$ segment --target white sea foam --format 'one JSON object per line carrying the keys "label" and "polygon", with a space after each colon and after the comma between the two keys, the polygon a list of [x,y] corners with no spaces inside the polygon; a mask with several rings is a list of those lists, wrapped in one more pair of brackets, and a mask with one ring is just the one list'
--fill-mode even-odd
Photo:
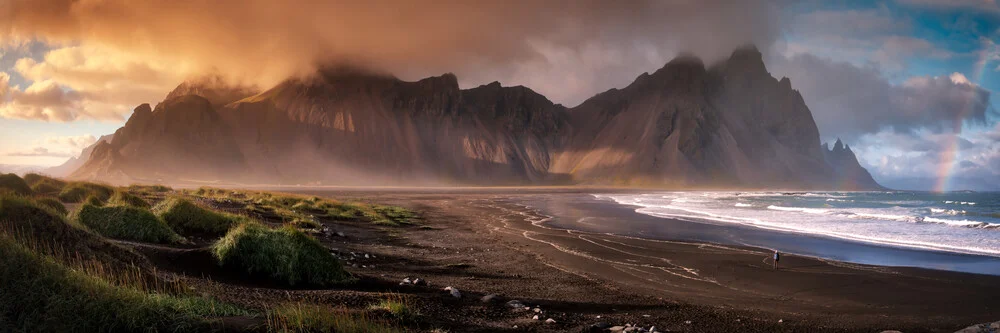
{"label": "white sea foam", "polygon": [[995,228],[999,226],[984,222],[971,220],[954,220],[944,219],[929,217],[923,217],[923,222],[935,223],[944,224],[955,226],[967,227],[980,228]]}
{"label": "white sea foam", "polygon": [[771,205],[766,208],[773,210],[786,211],[801,212],[813,214],[824,214],[828,213],[828,210],[824,209],[809,208],[793,207],[787,207]]}
{"label": "white sea foam", "polygon": [[[708,223],[739,224],[767,229],[832,237],[874,243],[934,250],[1000,256],[1000,219],[975,211],[973,200],[944,200],[928,195],[915,194],[911,192],[894,192],[888,195],[880,192],[816,192],[793,194],[774,192],[672,192],[641,195],[627,194],[603,195],[621,204],[641,206],[636,212],[653,216]],[[836,202],[836,207],[801,207],[800,202]],[[935,204],[966,205],[968,210],[931,206]],[[747,209],[750,207],[764,207],[767,209]],[[977,217],[972,219],[956,217]]]}

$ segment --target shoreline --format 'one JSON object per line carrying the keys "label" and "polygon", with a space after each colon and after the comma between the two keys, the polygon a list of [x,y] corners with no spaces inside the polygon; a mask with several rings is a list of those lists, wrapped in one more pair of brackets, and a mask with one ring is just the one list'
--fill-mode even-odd
{"label": "shoreline", "polygon": [[[676,331],[849,331],[868,332],[894,329],[909,332],[951,332],[973,324],[997,320],[993,297],[1000,294],[1000,277],[917,268],[865,265],[793,255],[784,255],[780,269],[775,272],[766,259],[771,253],[749,246],[736,246],[705,242],[654,240],[558,228],[558,217],[548,221],[539,211],[518,206],[526,200],[537,204],[542,198],[587,193],[582,191],[551,193],[531,191],[471,193],[425,192],[321,192],[309,193],[356,198],[414,207],[427,213],[429,231],[406,232],[407,240],[424,247],[468,250],[448,252],[433,260],[472,262],[472,269],[429,278],[481,294],[497,293],[513,299],[529,300],[552,307],[573,309],[578,315],[565,314],[559,320],[578,328],[593,324],[600,315],[605,322],[653,324]],[[641,215],[621,206],[616,211],[627,211],[630,219]],[[434,256],[410,253],[428,261]],[[523,327],[534,322],[514,320]],[[647,216],[661,224],[663,219]],[[402,274],[387,275],[402,278]]]}
{"label": "shoreline", "polygon": [[[684,225],[693,231],[677,235],[659,234],[637,235],[630,235],[612,230],[615,234],[656,240],[697,241],[729,246],[748,246],[772,251],[777,249],[783,253],[812,257],[822,260],[832,260],[858,264],[904,268],[917,268],[1000,276],[1000,257],[983,254],[905,246],[818,234],[791,231],[744,224],[719,223],[708,220],[698,221],[697,217],[691,220],[638,212],[643,206],[619,203],[609,198],[600,198],[595,194],[589,194],[592,198],[582,198],[583,203],[578,205],[586,210],[599,205],[591,213],[600,214],[604,211],[623,210],[636,216],[629,217],[620,212],[612,214],[613,218],[652,221],[651,224]],[[583,224],[557,221],[554,226],[583,231],[596,231]],[[712,235],[741,233],[740,239]],[[564,215],[554,219],[567,219]]]}

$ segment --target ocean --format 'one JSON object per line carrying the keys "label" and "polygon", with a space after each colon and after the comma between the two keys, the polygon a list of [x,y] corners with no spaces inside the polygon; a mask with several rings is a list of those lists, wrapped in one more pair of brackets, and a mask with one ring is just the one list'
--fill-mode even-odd
{"label": "ocean", "polygon": [[775,231],[824,237],[883,246],[996,257],[1000,257],[1000,192],[985,193],[963,192],[938,193],[899,191],[882,192],[673,192],[630,194],[594,194],[594,197],[636,207],[636,212],[647,215],[693,222],[726,225],[734,224]]}

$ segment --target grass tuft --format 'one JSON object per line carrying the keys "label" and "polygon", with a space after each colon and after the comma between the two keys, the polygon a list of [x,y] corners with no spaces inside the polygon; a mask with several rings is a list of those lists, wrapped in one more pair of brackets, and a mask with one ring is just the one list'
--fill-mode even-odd
{"label": "grass tuft", "polygon": [[127,206],[144,209],[149,209],[152,207],[148,202],[141,198],[128,192],[120,190],[116,190],[107,203],[112,206]]}
{"label": "grass tuft", "polygon": [[47,256],[38,254],[4,234],[0,238],[0,258],[4,258],[0,270],[0,327],[0,331],[78,332],[137,331],[206,331],[212,328],[203,317],[246,315],[245,311],[207,298],[148,293],[135,289],[113,285],[106,281],[66,267]]}
{"label": "grass tuft", "polygon": [[382,300],[370,306],[369,309],[371,310],[384,312],[396,319],[403,322],[414,321],[419,314],[411,308],[405,298],[397,294],[392,294],[387,298]]}
{"label": "grass tuft", "polygon": [[27,196],[32,195],[34,192],[26,182],[22,178],[17,175],[12,173],[0,174],[0,191],[13,193],[18,195]]}
{"label": "grass tuft", "polygon": [[84,205],[103,206],[105,205],[105,202],[95,195],[91,195],[87,197],[87,198],[83,203]]}
{"label": "grass tuft", "polygon": [[363,313],[353,312],[343,308],[333,308],[326,306],[299,304],[285,304],[269,311],[267,320],[268,331],[277,332],[326,332],[349,333],[391,333],[404,332],[405,330]]}
{"label": "grass tuft", "polygon": [[58,179],[34,173],[28,173],[23,177],[26,183],[31,187],[34,192],[39,194],[54,195],[58,194],[66,185],[66,182]]}
{"label": "grass tuft", "polygon": [[61,201],[71,203],[78,203],[93,196],[100,200],[102,202],[106,202],[114,192],[113,188],[109,186],[101,184],[82,182],[74,182],[66,185],[59,194],[58,197]]}
{"label": "grass tuft", "polygon": [[35,200],[38,204],[49,208],[63,216],[67,215],[68,211],[64,204],[58,200],[54,198],[48,197],[44,197],[40,198],[36,198]]}
{"label": "grass tuft", "polygon": [[158,243],[181,243],[185,240],[173,231],[169,226],[148,210],[127,206],[117,206],[101,207],[85,203],[74,215],[74,219],[81,224],[98,233],[107,237],[118,239],[136,241]]}
{"label": "grass tuft", "polygon": [[257,276],[288,285],[302,285],[325,286],[349,280],[350,276],[342,267],[339,261],[332,256],[319,242],[293,227],[285,227],[278,229],[273,229],[254,222],[243,223],[232,229],[214,245],[213,251],[220,264],[245,271],[252,276]]}
{"label": "grass tuft", "polygon": [[186,199],[178,197],[172,197],[158,204],[153,210],[162,219],[175,230],[183,234],[204,234],[216,236],[224,234],[235,224],[241,219],[240,217],[221,213],[209,210],[201,207]]}

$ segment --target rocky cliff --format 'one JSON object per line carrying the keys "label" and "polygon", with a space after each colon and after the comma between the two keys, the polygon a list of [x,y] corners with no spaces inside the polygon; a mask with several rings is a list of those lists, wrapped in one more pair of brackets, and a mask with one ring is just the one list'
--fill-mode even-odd
{"label": "rocky cliff", "polygon": [[385,74],[342,67],[328,67],[307,78],[294,78],[250,97],[247,89],[222,87],[218,82],[182,84],[152,111],[148,105],[140,106],[112,141],[95,150],[88,162],[74,173],[74,177],[120,181],[173,181],[194,180],[294,184],[384,185],[426,185],[603,184],[656,186],[865,188],[877,186],[847,150],[832,154],[820,146],[818,131],[809,110],[788,79],[777,80],[768,73],[756,48],[737,49],[728,60],[709,66],[694,57],[678,57],[656,72],[643,74],[627,87],[601,93],[573,108],[564,107],[525,87],[502,87],[498,82],[462,90],[451,73],[410,83]]}

